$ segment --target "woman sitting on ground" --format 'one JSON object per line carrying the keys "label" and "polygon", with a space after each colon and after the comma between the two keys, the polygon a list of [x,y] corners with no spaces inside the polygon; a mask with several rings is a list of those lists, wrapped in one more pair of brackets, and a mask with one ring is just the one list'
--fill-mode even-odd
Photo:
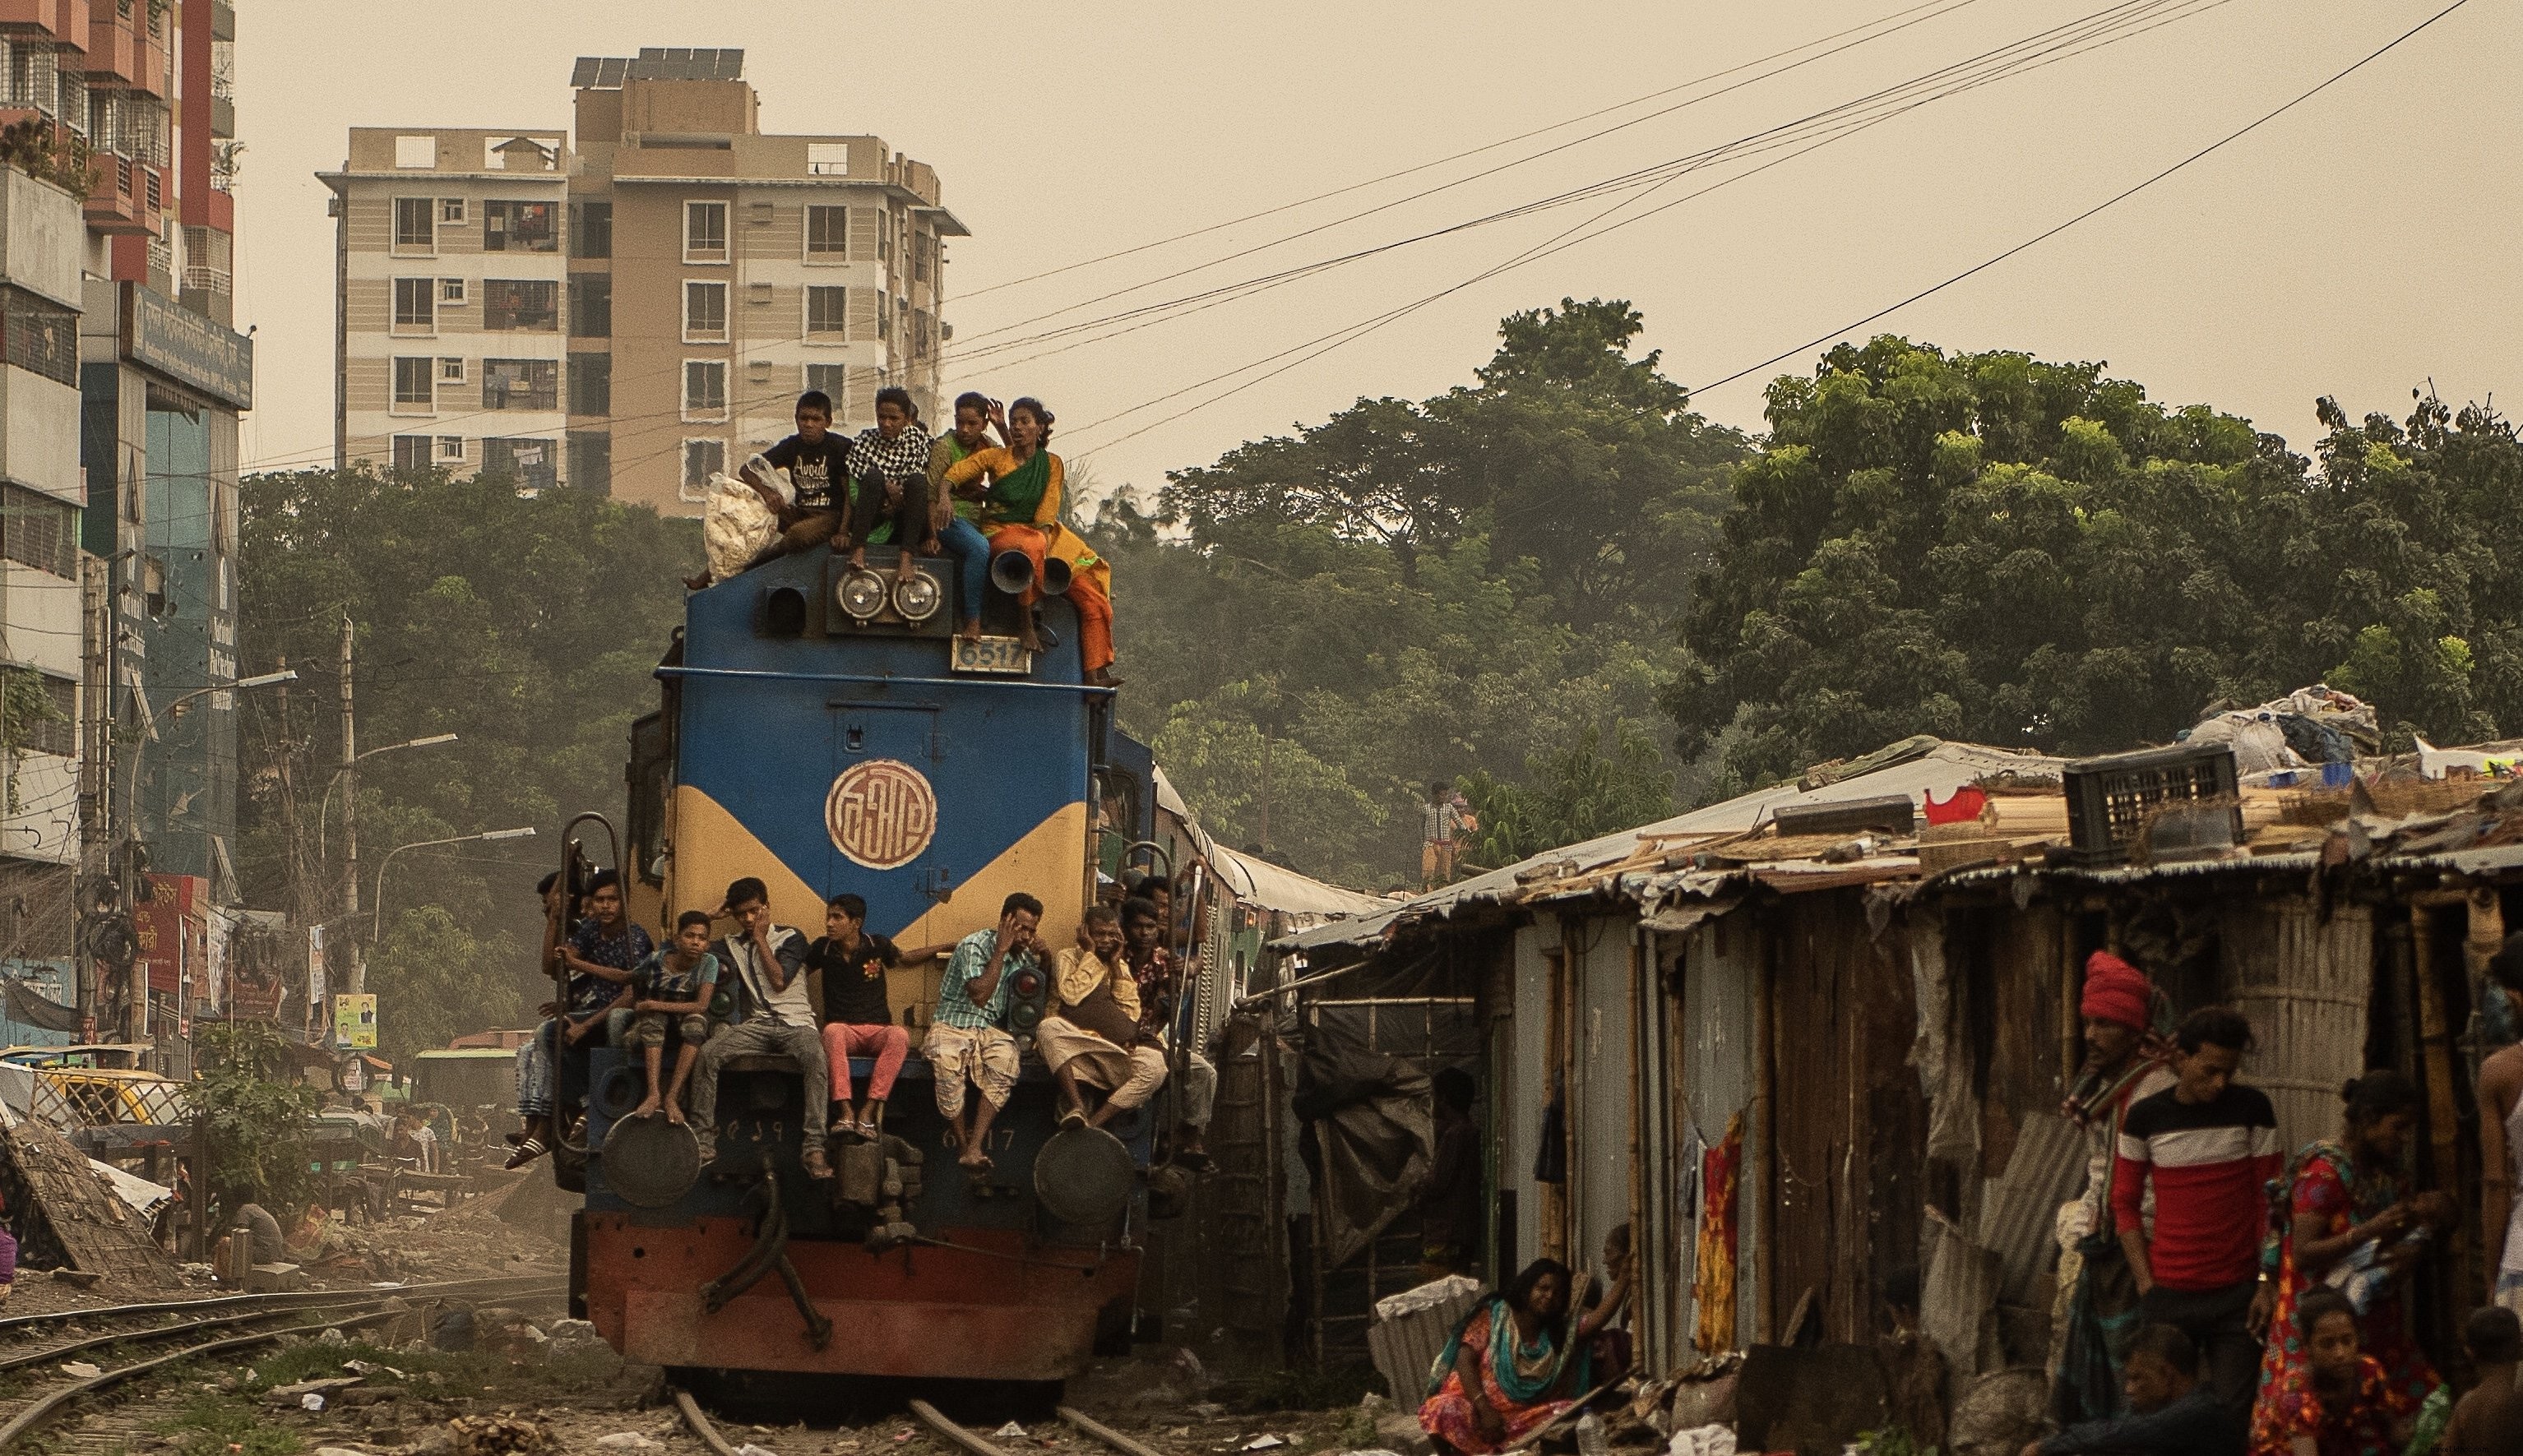
{"label": "woman sitting on ground", "polygon": [[1564,1414],[1594,1388],[1588,1343],[1606,1320],[1626,1303],[1628,1275],[1623,1269],[1605,1298],[1569,1329],[1570,1271],[1556,1260],[1542,1258],[1527,1266],[1502,1292],[1482,1300],[1467,1317],[1431,1370],[1431,1386],[1418,1418],[1441,1454],[1490,1456],[1521,1441]]}
{"label": "woman sitting on ground", "polygon": [[2360,1354],[2383,1371],[2396,1398],[2414,1410],[2442,1382],[2411,1337],[2403,1300],[2405,1274],[2429,1240],[2451,1226],[2452,1204],[2440,1194],[2408,1195],[2401,1169],[2417,1112],[2417,1092],[2407,1076],[2388,1068],[2369,1071],[2346,1085],[2340,1137],[2313,1143],[2297,1155],[2287,1186],[2287,1223],[2277,1243],[2273,1269],[2263,1260],[2275,1288],[2275,1303],[2253,1415],[2254,1450],[2285,1453],[2285,1445],[2264,1443],[2261,1434],[2286,1424],[2282,1404],[2311,1356],[2299,1309],[2334,1276],[2343,1276],[2359,1295],[2350,1306],[2358,1324]]}
{"label": "woman sitting on ground", "polygon": [[942,480],[951,491],[981,502],[979,526],[993,554],[1016,549],[1031,560],[1035,585],[1023,593],[1019,639],[1028,652],[1042,650],[1029,608],[1038,597],[1046,557],[1057,557],[1070,565],[1073,577],[1067,594],[1078,613],[1082,669],[1089,685],[1119,686],[1109,672],[1113,659],[1109,565],[1060,521],[1065,482],[1065,464],[1046,447],[1055,418],[1036,399],[1023,398],[992,417],[1010,443],[1007,447],[976,450],[948,468]]}
{"label": "woman sitting on ground", "polygon": [[2295,1305],[2296,1321],[2285,1330],[2286,1343],[2299,1344],[2305,1355],[2272,1384],[2263,1386],[2254,1417],[2249,1449],[2251,1456],[2394,1456],[2407,1442],[2419,1403],[2398,1388],[2382,1364],[2361,1350],[2358,1314],[2347,1295],[2324,1286],[2313,1290]]}

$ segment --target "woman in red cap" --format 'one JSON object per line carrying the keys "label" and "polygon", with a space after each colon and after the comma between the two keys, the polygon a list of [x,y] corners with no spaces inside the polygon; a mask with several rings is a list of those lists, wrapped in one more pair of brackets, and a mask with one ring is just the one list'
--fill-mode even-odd
{"label": "woman in red cap", "polygon": [[2079,1008],[2087,1055],[2062,1110],[2087,1134],[2089,1158],[2085,1190],[2077,1201],[2061,1210],[2062,1285],[2073,1291],[2074,1304],[2068,1313],[2069,1338],[2054,1390],[2054,1415],[2068,1425],[2116,1416],[2123,1353],[2139,1328],[2138,1294],[2113,1225],[2111,1196],[2115,1151],[2124,1114],[2139,1100],[2174,1085],[2166,1043],[2155,1030],[2158,994],[2144,973],[2111,951],[2097,950],[2087,960]]}

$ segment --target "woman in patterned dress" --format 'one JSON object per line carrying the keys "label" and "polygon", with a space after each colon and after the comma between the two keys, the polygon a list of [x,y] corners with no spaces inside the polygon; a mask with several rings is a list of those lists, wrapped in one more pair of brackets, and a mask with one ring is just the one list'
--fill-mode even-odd
{"label": "woman in patterned dress", "polygon": [[2359,1317],[2349,1297],[2325,1286],[2307,1292],[2285,1329],[2287,1343],[2299,1346],[2303,1354],[2275,1384],[2262,1386],[2261,1409],[2256,1412],[2250,1448],[2252,1456],[2396,1456],[2408,1441],[2419,1400],[2410,1399],[2379,1360],[2360,1349]]}
{"label": "woman in patterned dress", "polygon": [[1571,1331],[1568,1316],[1572,1280],[1568,1268],[1554,1259],[1542,1258],[1529,1265],[1500,1292],[1486,1298],[1472,1310],[1432,1368],[1430,1389],[1418,1417],[1441,1454],[1487,1456],[1512,1446],[1566,1412],[1592,1388],[1588,1343],[1604,1322],[1625,1302],[1627,1275]]}
{"label": "woman in patterned dress", "polygon": [[2276,1302],[2252,1419],[2252,1456],[2290,1456],[2310,1387],[2311,1345],[2301,1313],[2345,1261],[2359,1261],[2366,1245],[2376,1245],[2365,1282],[2371,1285],[2361,1315],[2348,1302],[2357,1327],[2360,1357],[2379,1370],[2395,1407],[2413,1411],[2442,1382],[2410,1336],[2402,1292],[2403,1277],[2419,1250],[2407,1236],[2437,1233],[2450,1226],[2451,1203],[2441,1194],[2407,1195],[2401,1168],[2414,1122],[2417,1093],[2408,1078],[2396,1071],[2381,1068],[2346,1084],[2344,1127],[2338,1140],[2313,1143],[2299,1154],[2288,1181],[2285,1227],[2264,1258],[2264,1275],[2276,1285]]}

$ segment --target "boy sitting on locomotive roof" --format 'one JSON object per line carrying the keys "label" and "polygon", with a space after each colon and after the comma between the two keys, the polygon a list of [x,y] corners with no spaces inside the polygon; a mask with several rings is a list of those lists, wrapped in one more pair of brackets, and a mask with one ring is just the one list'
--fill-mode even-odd
{"label": "boy sitting on locomotive roof", "polygon": [[[691,910],[681,915],[672,946],[645,959],[632,974],[636,999],[624,1046],[643,1052],[647,1079],[647,1095],[630,1115],[650,1116],[662,1109],[670,1121],[683,1125],[682,1095],[709,1033],[709,1009],[719,972],[719,961],[709,953],[709,915]],[[671,1023],[680,1036],[680,1048],[670,1082],[661,1086],[662,1048]]]}
{"label": "boy sitting on locomotive roof", "polygon": [[[973,932],[958,942],[948,963],[923,1050],[931,1066],[937,1106],[951,1145],[960,1146],[959,1164],[975,1173],[991,1167],[984,1144],[990,1123],[1012,1095],[1020,1070],[1019,1047],[1006,1027],[1010,1005],[1010,977],[1040,964],[1035,933],[1044,908],[1038,899],[1022,891],[1007,896],[997,927]],[[967,1082],[979,1094],[969,1122],[965,1119]]]}
{"label": "boy sitting on locomotive roof", "polygon": [[714,1155],[719,1072],[730,1057],[745,1055],[785,1054],[797,1062],[803,1086],[803,1164],[810,1177],[821,1180],[833,1176],[825,1151],[829,1081],[824,1046],[802,972],[807,941],[796,928],[771,922],[767,887],[761,878],[746,875],[730,884],[719,915],[736,919],[736,929],[709,949],[730,970],[738,1001],[730,1024],[720,1029],[701,1053],[692,1109],[704,1162]]}
{"label": "boy sitting on locomotive roof", "polygon": [[[1143,1029],[1136,983],[1122,955],[1123,938],[1119,915],[1108,906],[1096,905],[1085,911],[1081,932],[1085,944],[1062,950],[1056,960],[1056,1011],[1036,1027],[1037,1046],[1069,1104],[1062,1116],[1062,1127],[1102,1126],[1120,1113],[1145,1104],[1165,1080],[1167,1068],[1161,1042]],[[1109,1094],[1101,1107],[1088,1114],[1083,1088],[1092,1087]]]}

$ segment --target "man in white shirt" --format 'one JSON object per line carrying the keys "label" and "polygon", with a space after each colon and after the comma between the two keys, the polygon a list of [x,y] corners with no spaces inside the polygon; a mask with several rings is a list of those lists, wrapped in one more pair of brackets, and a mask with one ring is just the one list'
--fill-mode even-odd
{"label": "man in white shirt", "polygon": [[803,1084],[804,1166],[810,1177],[827,1180],[833,1175],[825,1151],[830,1091],[828,1064],[817,1019],[802,973],[807,938],[796,928],[771,923],[765,882],[749,875],[731,884],[720,914],[737,920],[737,928],[711,948],[723,966],[729,967],[738,992],[738,1020],[715,1031],[704,1045],[691,1089],[691,1112],[704,1164],[714,1156],[719,1071],[730,1057],[785,1053],[799,1064]]}

